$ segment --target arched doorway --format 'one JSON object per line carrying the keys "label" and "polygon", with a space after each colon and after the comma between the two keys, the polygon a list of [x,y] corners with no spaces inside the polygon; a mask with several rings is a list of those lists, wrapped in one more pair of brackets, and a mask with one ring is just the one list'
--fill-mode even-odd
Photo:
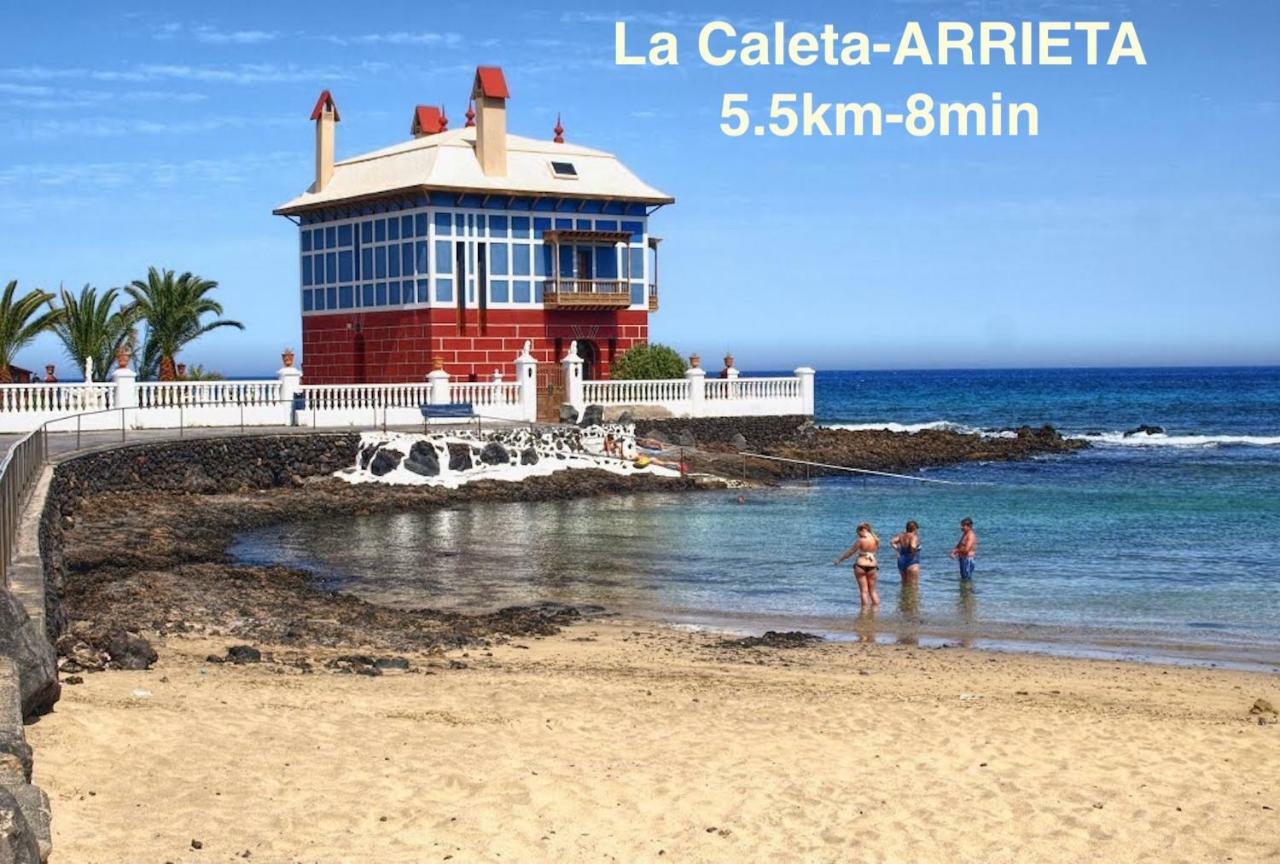
{"label": "arched doorway", "polygon": [[599,352],[594,342],[586,340],[578,340],[578,354],[583,363],[583,381],[597,380],[601,377],[599,365],[600,357]]}

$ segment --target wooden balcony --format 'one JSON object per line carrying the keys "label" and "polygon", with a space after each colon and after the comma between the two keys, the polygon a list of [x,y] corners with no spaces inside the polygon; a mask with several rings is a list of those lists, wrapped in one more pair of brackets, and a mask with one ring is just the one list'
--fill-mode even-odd
{"label": "wooden balcony", "polygon": [[650,283],[648,287],[648,311],[651,313],[657,312],[659,307],[658,291],[656,283]]}
{"label": "wooden balcony", "polygon": [[543,307],[548,310],[562,309],[585,310],[621,310],[631,306],[631,294],[629,284],[625,280],[560,278],[543,282]]}

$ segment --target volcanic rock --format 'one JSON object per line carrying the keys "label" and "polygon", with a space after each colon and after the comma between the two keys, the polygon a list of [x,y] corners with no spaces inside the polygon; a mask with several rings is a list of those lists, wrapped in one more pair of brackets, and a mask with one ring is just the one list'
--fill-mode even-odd
{"label": "volcanic rock", "polygon": [[482,450],[480,456],[480,461],[485,464],[490,465],[509,464],[510,460],[510,456],[507,450],[500,444],[496,442],[489,442]]}
{"label": "volcanic rock", "polygon": [[440,472],[439,458],[437,452],[431,444],[425,441],[418,441],[413,444],[408,457],[403,464],[406,469],[420,475],[427,476],[437,476]]}
{"label": "volcanic rock", "polygon": [[259,663],[261,660],[261,654],[260,650],[248,645],[238,645],[227,648],[227,660],[237,665],[242,665],[252,663]]}
{"label": "volcanic rock", "polygon": [[520,461],[521,465],[532,465],[537,464],[539,460],[539,456],[535,448],[531,447],[527,447],[520,453]]}
{"label": "volcanic rock", "polygon": [[390,447],[379,448],[370,463],[369,470],[375,476],[383,476],[398,467],[404,456],[402,452]]}
{"label": "volcanic rock", "polygon": [[585,408],[579,421],[579,425],[584,427],[603,424],[604,410],[602,405],[596,404],[588,404]]}

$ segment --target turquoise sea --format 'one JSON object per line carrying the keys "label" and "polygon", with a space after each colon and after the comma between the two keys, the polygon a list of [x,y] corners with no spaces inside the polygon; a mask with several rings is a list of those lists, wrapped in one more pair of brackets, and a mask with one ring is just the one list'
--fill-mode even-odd
{"label": "turquoise sea", "polygon": [[[685,624],[746,630],[803,629],[838,638],[972,645],[1280,667],[1280,368],[826,372],[817,376],[817,418],[823,425],[911,430],[943,425],[995,435],[1017,425],[1049,423],[1094,445],[1079,454],[1011,464],[977,464],[931,471],[926,476],[956,482],[951,487],[882,478],[830,478],[752,493],[744,506],[733,495],[651,496],[564,502],[481,504],[450,511],[351,518],[265,530],[241,537],[234,552],[247,561],[284,561],[313,569],[327,585],[391,604],[475,609],[546,600],[584,604]],[[832,566],[859,521],[872,521],[885,541],[909,518],[921,523],[923,572],[918,597],[901,591],[891,552],[882,554],[881,611],[861,616],[848,568]],[[974,588],[962,591],[948,555],[962,515],[974,518],[981,542]],[[1163,434],[1124,434],[1143,424],[1164,428]]]}

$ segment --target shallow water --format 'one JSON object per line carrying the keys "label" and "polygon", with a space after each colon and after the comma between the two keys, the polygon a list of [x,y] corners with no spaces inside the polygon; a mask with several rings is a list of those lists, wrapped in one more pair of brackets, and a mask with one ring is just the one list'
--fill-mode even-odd
{"label": "shallow water", "polygon": [[[1097,446],[1079,454],[1020,463],[961,466],[927,473],[961,485],[945,486],[884,479],[835,478],[751,493],[743,506],[733,494],[661,495],[539,503],[482,503],[447,511],[334,519],[255,532],[241,537],[233,551],[245,560],[285,562],[312,569],[331,585],[381,603],[475,609],[546,600],[583,604],[680,623],[758,630],[766,627],[813,630],[844,638],[948,641],[1142,657],[1194,657],[1280,665],[1280,369],[1086,372],[832,373],[818,380],[820,421],[853,424],[946,422],[992,430],[1023,422],[1051,422],[1071,433],[1090,434]],[[832,566],[859,521],[871,521],[882,535],[882,608],[874,618],[859,615],[850,569]],[[909,517],[921,523],[923,572],[919,597],[902,596],[887,540]],[[956,540],[960,516],[975,518],[981,542],[974,590],[962,592],[947,551]],[[1168,434],[1125,439],[1122,432],[1139,422],[1163,425]]]}

